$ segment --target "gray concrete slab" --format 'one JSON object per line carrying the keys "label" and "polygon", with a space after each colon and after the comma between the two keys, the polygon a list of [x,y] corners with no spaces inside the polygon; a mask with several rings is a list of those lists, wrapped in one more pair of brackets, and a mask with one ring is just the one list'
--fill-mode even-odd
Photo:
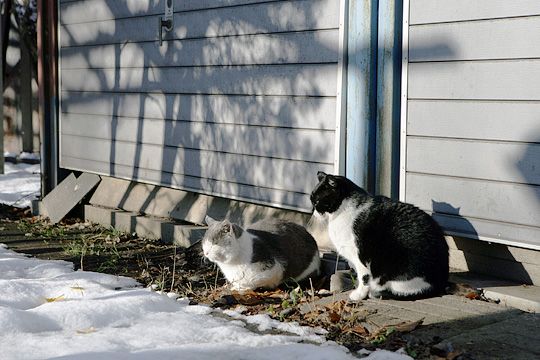
{"label": "gray concrete slab", "polygon": [[100,177],[94,174],[82,173],[77,179],[73,173],[72,173],[59,184],[48,194],[44,197],[42,202],[44,211],[44,215],[49,217],[51,223],[57,223],[73,209],[100,181]]}
{"label": "gray concrete slab", "polygon": [[540,359],[540,316],[535,314],[521,313],[504,320],[495,322],[491,324],[477,328],[471,331],[464,331],[458,334],[445,338],[438,346],[441,348],[454,348],[472,353],[475,359]]}
{"label": "gray concrete slab", "polygon": [[153,239],[160,239],[167,243],[174,243],[179,246],[184,247],[188,247],[201,240],[206,230],[206,227],[168,219],[141,215],[137,213],[88,205],[84,207],[85,215],[85,219],[97,223],[107,226],[112,226],[122,231],[139,234],[137,236]]}
{"label": "gray concrete slab", "polygon": [[488,277],[484,275],[477,275],[466,272],[451,273],[450,280],[455,283],[461,283],[466,284],[472,288],[480,290],[487,299],[502,303],[507,306],[519,309],[527,312],[540,313],[540,286],[524,285],[519,283]]}
{"label": "gray concrete slab", "polygon": [[247,225],[264,218],[275,217],[289,220],[301,224],[307,224],[310,218],[308,214],[233,200],[200,194],[174,189],[103,176],[98,187],[89,201],[91,205],[109,208],[113,208],[153,216],[187,221],[194,224],[203,224],[206,214],[216,219],[227,218],[242,225]]}
{"label": "gray concrete slab", "polygon": [[[443,353],[455,350],[465,352],[474,359],[531,359],[540,358],[540,324],[538,315],[525,313],[523,311],[498,304],[477,300],[472,300],[460,295],[447,295],[440,297],[411,301],[368,299],[357,303],[357,309],[367,314],[362,324],[369,331],[402,323],[423,320],[422,325],[408,336],[413,341],[429,345]],[[308,312],[315,306],[321,306],[328,305],[334,302],[348,299],[349,291],[322,298],[314,303],[303,307],[301,311]]]}

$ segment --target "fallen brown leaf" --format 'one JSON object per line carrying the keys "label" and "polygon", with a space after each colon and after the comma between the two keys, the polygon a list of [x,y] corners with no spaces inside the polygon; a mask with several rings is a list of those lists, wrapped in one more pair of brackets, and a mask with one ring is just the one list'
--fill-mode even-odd
{"label": "fallen brown leaf", "polygon": [[474,291],[472,291],[465,294],[465,297],[471,300],[479,300],[481,299],[480,295],[476,292]]}
{"label": "fallen brown leaf", "polygon": [[369,332],[364,326],[358,325],[350,328],[344,329],[344,331],[352,332],[353,333],[362,336],[368,336],[369,334]]}
{"label": "fallen brown leaf", "polygon": [[88,328],[76,330],[76,333],[79,334],[89,334],[97,331],[96,328],[92,327],[90,327]]}
{"label": "fallen brown leaf", "polygon": [[403,322],[396,325],[394,325],[395,329],[400,332],[404,333],[405,332],[410,332],[414,330],[420,325],[422,324],[424,319],[421,319],[417,321],[407,322]]}
{"label": "fallen brown leaf", "polygon": [[65,299],[64,295],[63,294],[57,297],[47,298],[45,298],[46,302],[54,302],[61,301]]}
{"label": "fallen brown leaf", "polygon": [[403,322],[393,325],[387,325],[381,326],[378,330],[371,334],[371,338],[376,338],[381,335],[387,336],[389,331],[393,332],[395,331],[399,332],[404,333],[410,332],[416,329],[419,325],[423,323],[423,318],[417,321],[413,321]]}
{"label": "fallen brown leaf", "polygon": [[331,311],[328,313],[329,319],[332,323],[337,323],[341,320],[341,316],[337,313],[333,311]]}
{"label": "fallen brown leaf", "polygon": [[239,292],[234,292],[231,294],[234,298],[239,304],[244,305],[251,306],[260,304],[264,302],[264,298],[257,293],[252,291],[248,291],[250,292],[237,293]]}

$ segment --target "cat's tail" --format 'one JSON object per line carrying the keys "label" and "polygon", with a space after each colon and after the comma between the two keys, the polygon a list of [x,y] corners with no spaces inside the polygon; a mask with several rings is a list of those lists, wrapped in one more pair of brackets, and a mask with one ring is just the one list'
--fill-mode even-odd
{"label": "cat's tail", "polygon": [[306,269],[298,276],[293,279],[297,282],[299,282],[310,277],[316,277],[319,275],[320,271],[320,256],[318,250],[317,250],[313,256],[313,257],[310,263]]}

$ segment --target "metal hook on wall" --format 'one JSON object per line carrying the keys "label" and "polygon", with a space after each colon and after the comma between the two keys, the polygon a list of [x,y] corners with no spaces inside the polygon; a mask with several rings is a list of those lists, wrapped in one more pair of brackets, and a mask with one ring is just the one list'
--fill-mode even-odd
{"label": "metal hook on wall", "polygon": [[173,15],[174,11],[173,6],[173,0],[165,0],[165,9],[164,16],[158,18],[159,45],[162,46],[163,40],[163,29],[168,32],[172,31],[173,27]]}

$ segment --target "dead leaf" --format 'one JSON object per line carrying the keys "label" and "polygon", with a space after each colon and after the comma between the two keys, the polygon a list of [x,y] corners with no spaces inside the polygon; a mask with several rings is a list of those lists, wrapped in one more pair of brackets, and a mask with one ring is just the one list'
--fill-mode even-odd
{"label": "dead leaf", "polygon": [[81,334],[89,334],[97,331],[96,328],[92,327],[90,327],[88,328],[76,330],[76,333]]}
{"label": "dead leaf", "polygon": [[403,322],[393,326],[396,330],[403,333],[406,332],[410,332],[416,329],[418,326],[422,324],[424,319],[421,319],[417,321],[407,322]]}
{"label": "dead leaf", "polygon": [[335,302],[325,305],[325,307],[327,310],[341,313],[343,311],[350,311],[350,307],[351,306],[347,305],[346,301],[343,300]]}
{"label": "dead leaf", "polygon": [[282,299],[286,297],[287,297],[287,293],[282,290],[278,289],[277,290],[271,291],[267,291],[260,293],[253,293],[257,294],[262,297],[276,299]]}
{"label": "dead leaf", "polygon": [[471,300],[480,300],[481,298],[477,291],[472,291],[465,294],[465,297]]}
{"label": "dead leaf", "polygon": [[332,323],[337,323],[341,320],[341,316],[337,313],[333,311],[330,311],[328,314],[329,318]]}
{"label": "dead leaf", "polygon": [[417,321],[402,322],[394,325],[385,325],[379,328],[378,330],[371,334],[371,338],[375,339],[380,336],[387,336],[394,332],[398,332],[405,333],[410,332],[414,330],[421,324],[422,324],[424,319],[421,319]]}
{"label": "dead leaf", "polygon": [[358,325],[351,328],[345,330],[361,336],[368,336],[369,334],[369,332],[364,326]]}
{"label": "dead leaf", "polygon": [[65,298],[63,294],[57,297],[47,298],[45,298],[46,302],[55,302],[65,300]]}
{"label": "dead leaf", "polygon": [[243,293],[234,292],[230,295],[232,295],[238,304],[244,305],[251,306],[260,304],[264,302],[264,299],[256,293],[252,291]]}

